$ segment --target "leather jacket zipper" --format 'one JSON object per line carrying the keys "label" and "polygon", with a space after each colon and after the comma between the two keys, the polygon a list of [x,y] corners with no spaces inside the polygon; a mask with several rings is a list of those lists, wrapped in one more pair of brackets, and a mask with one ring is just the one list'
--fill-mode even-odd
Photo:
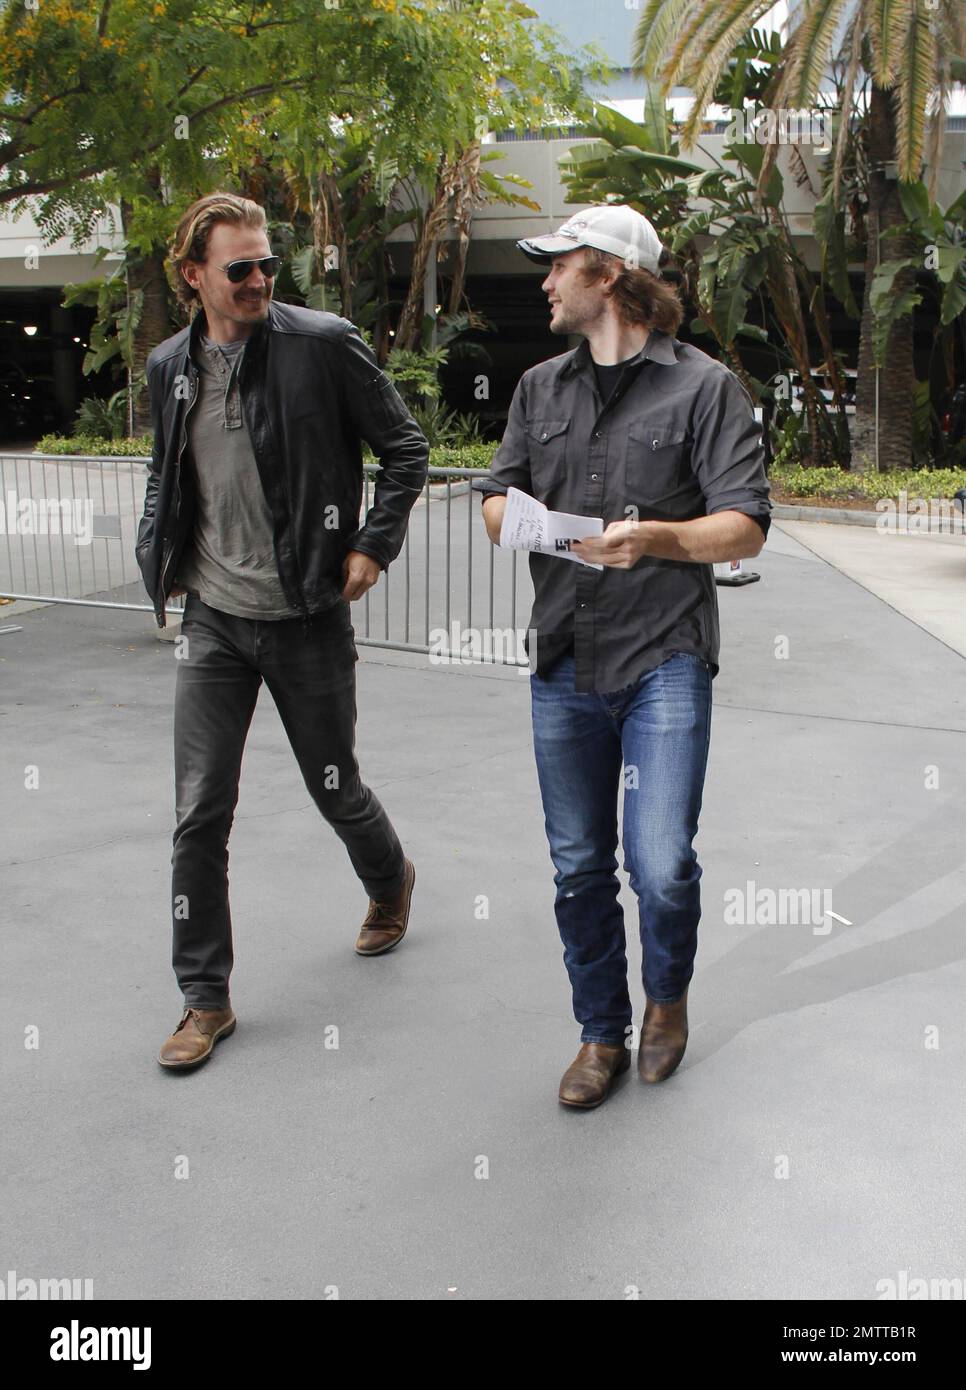
{"label": "leather jacket zipper", "polygon": [[[175,505],[176,527],[181,508],[182,498],[180,483],[180,475],[181,459],[188,442],[187,420],[198,396],[198,378],[197,373],[192,382],[192,393],[186,407],[182,421],[181,437],[175,464],[175,486],[176,492]],[[163,555],[159,583],[161,611],[163,616],[166,606],[165,580],[169,563],[174,556],[175,542],[173,538],[167,550]],[[159,626],[165,625],[159,622]]]}

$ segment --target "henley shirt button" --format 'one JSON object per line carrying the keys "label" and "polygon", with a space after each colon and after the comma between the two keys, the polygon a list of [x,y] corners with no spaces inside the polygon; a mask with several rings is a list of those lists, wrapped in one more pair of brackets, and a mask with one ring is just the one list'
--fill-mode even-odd
{"label": "henley shirt button", "polygon": [[546,440],[548,436],[548,432],[544,431],[541,436],[541,440]]}
{"label": "henley shirt button", "polygon": [[595,473],[591,475],[592,480],[598,480],[598,474]]}
{"label": "henley shirt button", "polygon": [[598,430],[599,431],[595,431],[595,436],[596,438],[600,438],[602,432]]}

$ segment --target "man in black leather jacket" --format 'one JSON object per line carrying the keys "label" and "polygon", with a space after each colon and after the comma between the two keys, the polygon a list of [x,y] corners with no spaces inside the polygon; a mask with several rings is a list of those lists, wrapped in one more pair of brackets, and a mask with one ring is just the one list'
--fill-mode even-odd
{"label": "man in black leather jacket", "polygon": [[[146,367],[155,442],[135,551],[158,625],[164,628],[166,599],[187,592],[180,639],[174,713],[176,812],[172,866],[173,964],[184,998],[183,1018],[158,1055],[162,1066],[194,1068],[236,1027],[228,989],[233,957],[227,874],[227,844],[237,798],[242,754],[262,679],[271,691],[309,791],[343,842],[371,901],[355,947],[360,955],[380,954],[396,946],[406,931],[415,874],[380,803],[360,779],[354,751],[356,650],[348,605],[369,589],[401,550],[410,511],[425,482],[429,444],[354,325],[342,317],[272,301],[278,259],[271,255],[263,209],[248,199],[220,192],[198,200],[182,217],[171,250],[179,300],[194,312],[190,325],[152,350]],[[363,439],[380,460],[372,507],[361,525]]]}

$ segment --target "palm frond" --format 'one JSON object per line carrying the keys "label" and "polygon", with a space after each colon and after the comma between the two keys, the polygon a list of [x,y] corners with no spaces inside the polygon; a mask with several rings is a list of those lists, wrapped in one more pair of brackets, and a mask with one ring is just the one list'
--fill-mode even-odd
{"label": "palm frond", "polygon": [[647,0],[646,6],[636,27],[632,42],[631,61],[635,75],[650,78],[658,78],[668,46],[669,37],[678,30],[684,15],[696,0]]}
{"label": "palm frond", "polygon": [[663,86],[666,93],[681,77],[687,64],[687,55],[692,46],[700,53],[704,45],[705,31],[714,24],[714,0],[698,0],[690,14],[683,15],[678,37],[670,44],[661,73]]}
{"label": "palm frond", "polygon": [[906,181],[915,181],[919,179],[924,137],[925,111],[934,82],[935,56],[935,40],[928,23],[918,10],[912,15],[907,32],[905,49],[897,89],[897,155],[900,178]]}
{"label": "palm frond", "polygon": [[720,13],[715,12],[701,37],[700,47],[685,54],[682,64],[682,74],[694,92],[695,100],[682,132],[682,144],[686,148],[693,144],[703,120],[705,106],[711,99],[737,43],[759,18],[771,8],[768,0],[731,0]]}
{"label": "palm frond", "polygon": [[830,51],[843,11],[854,0],[813,0],[804,9],[802,18],[789,38],[786,51],[788,59],[786,74],[778,88],[778,104],[795,110],[811,106],[827,69]]}
{"label": "palm frond", "polygon": [[872,75],[876,85],[884,89],[893,86],[903,61],[905,41],[909,27],[918,8],[917,0],[866,0],[865,10],[872,54],[873,70]]}
{"label": "palm frond", "polygon": [[848,144],[853,97],[856,78],[861,59],[863,28],[860,10],[853,17],[851,24],[851,34],[846,36],[847,43],[851,38],[850,55],[842,90],[840,121],[833,156],[832,199],[834,206],[838,204],[845,154]]}

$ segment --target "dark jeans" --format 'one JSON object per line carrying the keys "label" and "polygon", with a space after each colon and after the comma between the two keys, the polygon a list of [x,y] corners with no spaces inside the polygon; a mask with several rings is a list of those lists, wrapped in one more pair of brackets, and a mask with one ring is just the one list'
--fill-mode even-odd
{"label": "dark jeans", "polygon": [[582,1042],[624,1043],[633,1018],[628,988],[625,932],[616,860],[618,794],[624,769],[623,843],[625,867],[638,900],[643,982],[646,994],[657,1003],[680,999],[692,976],[700,914],[700,867],[691,844],[698,827],[710,736],[712,679],[709,666],[694,654],[676,653],[626,689],[606,694],[574,693],[574,656],[565,656],[541,677],[531,675],[534,748],[556,887],[555,912],[572,989],[575,1018],[582,1024]]}
{"label": "dark jeans", "polygon": [[237,801],[242,754],[263,677],[271,693],[310,794],[323,815],[345,844],[354,870],[372,899],[389,900],[403,887],[405,855],[380,802],[361,781],[354,751],[356,650],[347,600],[312,620],[304,632],[301,619],[263,621],[234,617],[212,608],[189,592],[181,626],[187,649],[178,658],[174,718],[176,813],[172,860],[173,966],[187,1006],[222,1009],[228,1001],[233,954],[227,878],[228,840]]}

